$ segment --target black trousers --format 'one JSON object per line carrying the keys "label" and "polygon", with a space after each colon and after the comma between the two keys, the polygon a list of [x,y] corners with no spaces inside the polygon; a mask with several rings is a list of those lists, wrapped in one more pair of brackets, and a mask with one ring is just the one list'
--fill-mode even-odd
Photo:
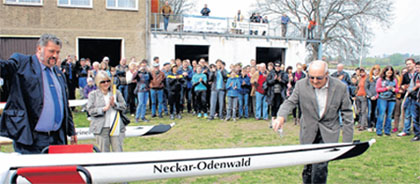
{"label": "black trousers", "polygon": [[127,103],[129,107],[130,114],[135,114],[136,110],[136,105],[135,103],[137,96],[138,95],[134,94],[134,91],[136,87],[136,83],[132,83],[128,84],[128,92]]}
{"label": "black trousers", "polygon": [[271,106],[271,116],[273,117],[277,117],[277,113],[281,104],[283,103],[283,99],[282,98],[281,93],[275,93],[274,96]]}
{"label": "black trousers", "polygon": [[371,105],[370,118],[368,122],[368,128],[375,128],[376,126],[377,118],[376,114],[377,100],[369,100],[371,101]]}
{"label": "black trousers", "polygon": [[181,104],[181,113],[184,109],[185,100],[186,102],[187,100],[187,108],[188,112],[191,112],[192,108],[192,98],[191,96],[192,88],[182,87],[181,92],[180,100]]}
{"label": "black trousers", "polygon": [[23,154],[36,154],[41,153],[42,150],[46,147],[50,145],[62,145],[66,144],[66,136],[62,127],[56,131],[47,133],[43,132],[38,132],[34,131],[33,134],[33,144],[31,145],[26,145],[19,143],[15,141],[14,140],[13,145],[15,152],[17,152]]}
{"label": "black trousers", "polygon": [[202,113],[200,112],[207,113],[207,96],[206,91],[195,91],[195,100],[197,113]]}
{"label": "black trousers", "polygon": [[[305,165],[302,173],[303,184],[314,184],[325,183],[327,182],[328,170],[328,162],[324,162],[320,163],[307,165]],[[315,139],[313,143],[313,144],[317,144],[324,143],[324,142],[320,133],[320,132],[319,128]]]}
{"label": "black trousers", "polygon": [[181,109],[180,98],[180,90],[176,90],[174,91],[169,91],[168,98],[170,110],[170,114],[174,114],[174,106],[175,108],[176,114],[179,114]]}
{"label": "black trousers", "polygon": [[294,118],[301,118],[301,110],[298,104],[293,110],[292,113]]}

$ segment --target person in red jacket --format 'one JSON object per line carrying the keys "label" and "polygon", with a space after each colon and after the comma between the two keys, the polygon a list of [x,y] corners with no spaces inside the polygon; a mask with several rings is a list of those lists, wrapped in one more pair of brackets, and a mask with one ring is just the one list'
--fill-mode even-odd
{"label": "person in red jacket", "polygon": [[[255,85],[256,87],[256,112],[255,114],[256,120],[260,120],[262,118],[265,120],[268,120],[268,104],[266,100],[266,95],[267,85],[265,85],[265,82],[268,75],[268,73],[266,69],[266,65],[264,63],[260,63],[258,68],[259,70],[257,74],[258,75],[258,79]],[[261,109],[262,107],[262,111],[261,113]],[[262,112],[262,116],[261,115]]]}

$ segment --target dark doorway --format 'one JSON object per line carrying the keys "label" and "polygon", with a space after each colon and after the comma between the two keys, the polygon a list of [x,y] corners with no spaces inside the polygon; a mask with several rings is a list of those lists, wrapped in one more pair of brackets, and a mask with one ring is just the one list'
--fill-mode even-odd
{"label": "dark doorway", "polygon": [[183,60],[186,59],[193,60],[197,60],[197,61],[202,58],[204,58],[207,62],[208,60],[209,46],[195,45],[175,45],[175,58]]}
{"label": "dark doorway", "polygon": [[285,63],[285,53],[286,49],[284,48],[263,47],[257,47],[256,50],[256,59],[257,63],[265,63],[279,61],[283,64]]}
{"label": "dark doorway", "polygon": [[35,54],[36,50],[36,45],[39,38],[31,38],[11,37],[0,37],[0,59],[5,60],[9,58],[12,54],[16,52],[24,54],[29,55]]}
{"label": "dark doorway", "polygon": [[118,65],[121,58],[122,44],[122,40],[120,39],[79,39],[79,58],[90,58],[92,62],[97,61],[101,62],[103,58],[103,57],[107,56],[111,59],[109,64],[110,66],[114,66]]}

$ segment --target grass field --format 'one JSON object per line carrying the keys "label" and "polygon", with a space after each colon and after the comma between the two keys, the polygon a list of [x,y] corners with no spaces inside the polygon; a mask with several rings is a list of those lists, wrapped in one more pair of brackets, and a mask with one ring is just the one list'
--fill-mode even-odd
{"label": "grass field", "polygon": [[[189,149],[227,148],[238,147],[255,147],[299,144],[299,127],[290,122],[286,124],[282,138],[268,127],[268,121],[256,121],[253,119],[226,122],[218,120],[209,121],[205,119],[199,119],[191,115],[184,115],[183,120],[175,120],[176,124],[170,131],[164,134],[146,137],[138,137],[126,138],[124,142],[124,151],[176,150]],[[410,142],[412,136],[406,137],[397,137],[395,133],[390,137],[385,136],[379,137],[374,133],[355,131],[354,140],[367,141],[374,138],[378,141],[369,150],[362,155],[354,158],[331,162],[329,164],[329,172],[328,183],[355,183],[360,184],[365,183],[369,184],[374,183],[420,183],[420,142]],[[145,183],[301,183],[301,173],[303,166],[289,167],[218,175],[172,179],[153,181],[148,181]],[[74,117],[77,127],[87,127],[89,124],[84,113],[75,113]],[[160,123],[168,124],[172,122],[168,117],[162,119],[158,118],[154,118],[148,123],[131,123],[131,125],[152,125]],[[12,152],[12,146],[3,146],[1,151],[6,152]],[[94,139],[87,141],[81,141],[78,143],[94,143]]]}

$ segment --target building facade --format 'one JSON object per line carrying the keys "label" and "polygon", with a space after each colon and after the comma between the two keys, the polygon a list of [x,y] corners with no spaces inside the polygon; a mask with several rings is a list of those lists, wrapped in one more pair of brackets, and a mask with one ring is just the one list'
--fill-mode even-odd
{"label": "building facade", "polygon": [[111,59],[111,65],[116,65],[121,57],[134,57],[141,59],[146,57],[146,0],[3,0],[0,3],[0,59],[6,59],[10,56],[11,52],[23,52],[26,54],[32,54],[36,51],[34,44],[41,34],[46,33],[56,34],[63,42],[61,54],[62,60],[67,55],[74,55],[78,57],[90,57],[92,61],[99,60],[108,55]]}

